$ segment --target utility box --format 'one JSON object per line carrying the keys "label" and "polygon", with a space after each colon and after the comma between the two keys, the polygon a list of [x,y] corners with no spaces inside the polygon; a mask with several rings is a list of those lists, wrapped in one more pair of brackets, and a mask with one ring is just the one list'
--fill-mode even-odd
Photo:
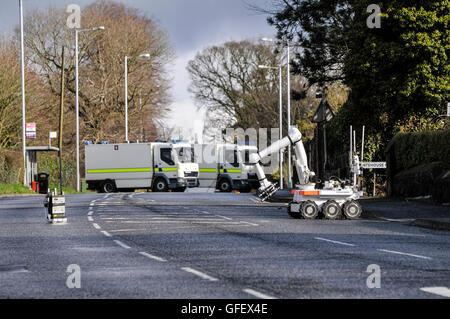
{"label": "utility box", "polygon": [[47,173],[38,173],[37,176],[37,181],[39,184],[39,193],[42,194],[47,194],[48,190],[49,182],[49,174]]}
{"label": "utility box", "polygon": [[67,222],[65,211],[65,195],[57,195],[55,190],[54,192],[49,192],[44,202],[44,206],[46,209],[46,218],[48,222],[54,224],[59,223],[63,223]]}

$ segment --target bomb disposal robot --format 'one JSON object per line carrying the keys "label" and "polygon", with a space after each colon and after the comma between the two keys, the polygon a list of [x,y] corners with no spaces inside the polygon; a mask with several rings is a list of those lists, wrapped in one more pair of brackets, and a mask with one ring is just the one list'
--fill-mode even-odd
{"label": "bomb disposal robot", "polygon": [[258,192],[258,196],[264,201],[275,193],[279,189],[276,185],[268,181],[261,166],[261,159],[271,154],[276,153],[289,145],[293,146],[295,158],[294,163],[299,183],[293,191],[294,196],[293,201],[288,204],[288,212],[290,216],[295,218],[316,219],[321,212],[326,219],[340,219],[343,213],[347,219],[358,219],[363,211],[358,201],[361,194],[358,190],[356,185],[357,177],[361,173],[359,161],[355,151],[352,156],[351,171],[353,175],[353,179],[352,183],[347,183],[336,180],[325,181],[324,183],[315,183],[315,173],[309,170],[306,153],[301,139],[302,135],[297,128],[293,127],[289,131],[288,136],[274,143],[262,151],[251,155],[250,162],[255,165],[256,170],[260,185]]}

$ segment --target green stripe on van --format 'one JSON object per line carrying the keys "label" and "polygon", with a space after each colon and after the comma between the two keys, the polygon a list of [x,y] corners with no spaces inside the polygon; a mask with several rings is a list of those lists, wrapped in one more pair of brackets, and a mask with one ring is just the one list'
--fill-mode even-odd
{"label": "green stripe on van", "polygon": [[176,168],[161,168],[160,170],[164,171],[162,172],[167,171],[178,171],[178,168],[174,167]]}
{"label": "green stripe on van", "polygon": [[[227,174],[228,173],[242,173],[242,170],[240,169],[226,169]],[[223,173],[224,173],[225,170],[223,169],[221,169],[220,172]]]}
{"label": "green stripe on van", "polygon": [[153,170],[150,168],[128,168],[124,169],[95,169],[87,170],[87,174],[108,173],[127,173],[146,172],[150,172]]}
{"label": "green stripe on van", "polygon": [[212,173],[216,173],[217,170],[214,168],[201,168],[200,167],[199,172],[205,172],[205,173],[207,172]]}

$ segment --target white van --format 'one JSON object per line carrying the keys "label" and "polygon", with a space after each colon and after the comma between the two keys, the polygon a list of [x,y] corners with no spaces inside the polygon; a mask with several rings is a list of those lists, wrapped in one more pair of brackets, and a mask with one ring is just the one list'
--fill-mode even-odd
{"label": "white van", "polygon": [[89,189],[107,193],[119,191],[131,191],[137,189],[151,189],[156,192],[177,191],[183,191],[188,187],[198,187],[198,164],[193,162],[193,157],[185,154],[193,154],[192,146],[188,144],[154,143],[126,143],[122,144],[85,144],[85,178]]}
{"label": "white van", "polygon": [[214,188],[222,192],[230,192],[233,190],[237,190],[241,192],[248,192],[259,187],[259,182],[254,170],[254,166],[249,164],[249,157],[251,153],[259,151],[255,146],[242,146],[234,144],[194,144],[195,160],[199,166],[199,181],[200,187],[207,188]]}

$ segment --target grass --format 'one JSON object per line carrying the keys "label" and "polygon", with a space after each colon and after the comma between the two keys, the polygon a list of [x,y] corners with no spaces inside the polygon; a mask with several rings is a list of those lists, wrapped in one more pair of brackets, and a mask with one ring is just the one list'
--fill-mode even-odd
{"label": "grass", "polygon": [[5,194],[37,194],[25,186],[21,184],[4,184],[0,183],[0,195]]}
{"label": "grass", "polygon": [[[4,195],[6,194],[10,195],[15,194],[36,194],[35,192],[31,190],[27,187],[21,184],[6,184],[0,183],[0,195]],[[63,187],[63,190],[64,194],[79,194],[74,188],[68,187]],[[58,187],[51,185],[50,189],[54,188],[58,188],[59,191],[59,185]]]}

